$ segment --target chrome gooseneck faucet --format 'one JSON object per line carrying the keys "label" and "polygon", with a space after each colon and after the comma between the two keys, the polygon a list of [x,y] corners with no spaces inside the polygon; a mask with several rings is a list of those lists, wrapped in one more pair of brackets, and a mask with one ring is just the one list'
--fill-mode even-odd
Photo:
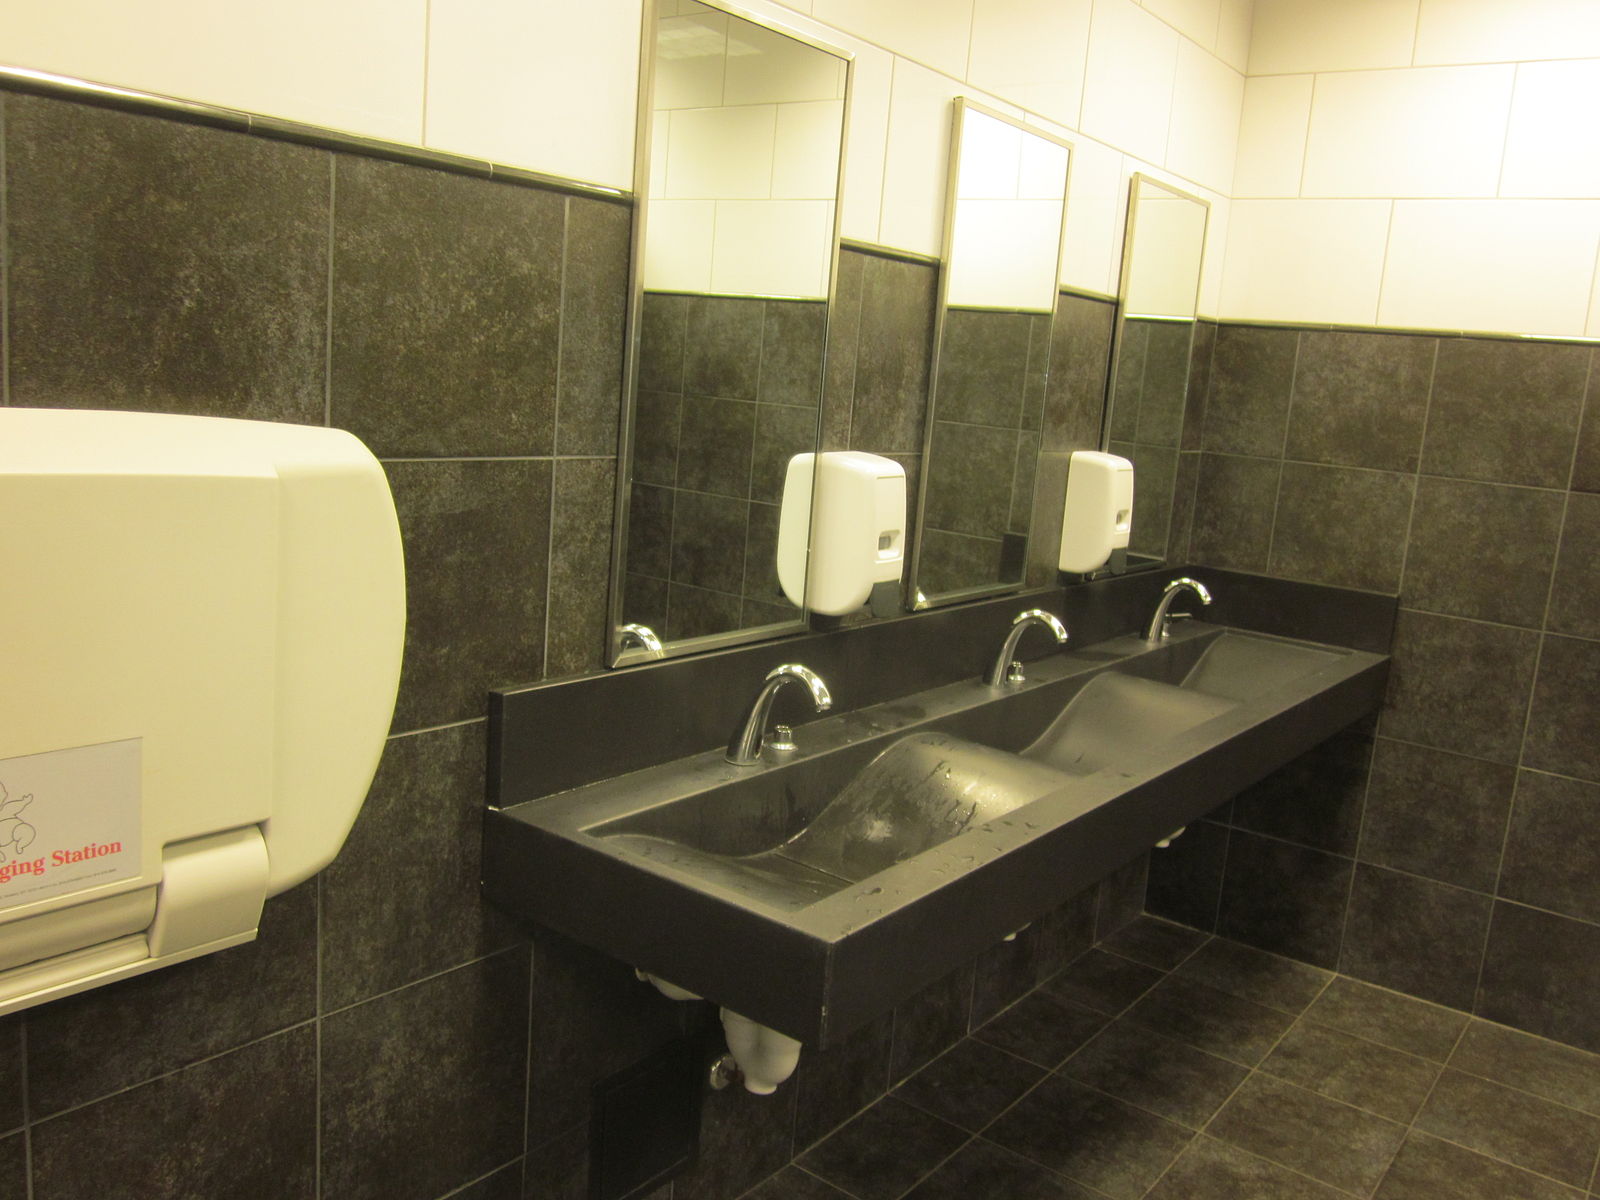
{"label": "chrome gooseneck faucet", "polygon": [[986,679],[987,686],[1000,687],[1008,683],[1015,684],[1025,681],[1022,664],[1013,658],[1022,634],[1033,624],[1045,625],[1053,633],[1058,644],[1065,643],[1069,636],[1067,629],[1057,617],[1041,609],[1035,608],[1021,612],[1014,619],[1009,633]]}
{"label": "chrome gooseneck faucet", "polygon": [[816,711],[827,711],[832,703],[830,692],[821,678],[803,665],[790,663],[778,666],[768,673],[761,688],[753,700],[744,720],[730,739],[725,756],[727,762],[737,765],[753,765],[760,761],[766,723],[775,693],[784,685],[793,682],[801,683],[809,689]]}
{"label": "chrome gooseneck faucet", "polygon": [[1150,644],[1158,644],[1169,635],[1169,622],[1176,617],[1186,617],[1192,615],[1186,613],[1169,615],[1169,610],[1176,597],[1186,590],[1193,591],[1203,605],[1210,605],[1213,599],[1207,588],[1193,578],[1185,576],[1173,580],[1166,587],[1144,634],[1144,640]]}

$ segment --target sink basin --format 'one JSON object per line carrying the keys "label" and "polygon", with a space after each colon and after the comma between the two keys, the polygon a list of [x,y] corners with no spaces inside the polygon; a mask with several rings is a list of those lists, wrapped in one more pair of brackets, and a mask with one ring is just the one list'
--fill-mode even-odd
{"label": "sink basin", "polygon": [[1385,656],[1191,623],[1158,648],[1128,636],[1035,662],[1021,687],[995,690],[975,678],[809,724],[794,756],[749,767],[730,766],[717,750],[487,813],[484,849],[485,884],[496,902],[795,1038],[821,1046],[865,1023],[1150,846],[1377,706],[1388,670]]}
{"label": "sink basin", "polygon": [[[685,821],[683,812],[676,813],[676,829],[668,834],[661,809],[595,827],[593,834],[620,849],[656,863],[698,873],[725,886],[786,909],[803,907],[959,835],[973,826],[999,817],[1060,787],[1063,779],[1054,769],[946,733],[923,732],[896,739],[844,785],[799,832],[768,848],[746,853],[729,852],[726,831],[703,820]],[[678,806],[693,806],[692,796]]]}

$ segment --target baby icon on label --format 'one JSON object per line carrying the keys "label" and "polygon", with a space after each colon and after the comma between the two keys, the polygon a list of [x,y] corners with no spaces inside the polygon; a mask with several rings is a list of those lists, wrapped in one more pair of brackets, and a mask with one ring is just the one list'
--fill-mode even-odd
{"label": "baby icon on label", "polygon": [[15,856],[20,856],[35,839],[35,828],[21,819],[20,815],[34,799],[31,793],[14,800],[10,799],[3,783],[0,783],[0,864]]}

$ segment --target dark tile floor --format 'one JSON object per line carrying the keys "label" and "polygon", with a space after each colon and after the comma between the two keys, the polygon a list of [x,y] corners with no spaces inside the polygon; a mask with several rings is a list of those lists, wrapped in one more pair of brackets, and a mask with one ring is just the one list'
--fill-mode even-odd
{"label": "dark tile floor", "polygon": [[1600,1195],[1600,1057],[1147,916],[1099,945],[798,1157],[795,1163],[746,1194],[752,1200],[1333,1200],[1345,1195],[1390,1200],[1579,1200]]}

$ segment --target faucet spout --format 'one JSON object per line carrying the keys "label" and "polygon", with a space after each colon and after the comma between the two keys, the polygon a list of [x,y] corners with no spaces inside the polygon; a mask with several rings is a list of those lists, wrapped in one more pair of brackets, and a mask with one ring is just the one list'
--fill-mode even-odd
{"label": "faucet spout", "polygon": [[725,754],[726,761],[736,765],[754,765],[760,761],[765,729],[772,702],[778,690],[789,683],[801,683],[808,689],[816,711],[822,712],[832,708],[831,694],[821,678],[803,665],[790,663],[778,666],[767,674],[744,719],[731,738]]}
{"label": "faucet spout", "polygon": [[[1192,591],[1200,600],[1203,605],[1210,605],[1213,599],[1207,588],[1195,579],[1185,576],[1173,580],[1165,588],[1158,605],[1145,631],[1144,639],[1148,644],[1157,645],[1169,635],[1168,625],[1172,618],[1169,611],[1175,599],[1185,590]],[[1184,617],[1189,614],[1176,614]]]}
{"label": "faucet spout", "polygon": [[1058,644],[1066,643],[1069,636],[1067,629],[1057,617],[1041,609],[1035,608],[1021,612],[1014,619],[1009,633],[986,679],[987,686],[1000,687],[1008,683],[1019,683],[1023,681],[1020,664],[1013,661],[1016,649],[1023,634],[1031,625],[1038,624],[1045,626],[1052,632]]}

